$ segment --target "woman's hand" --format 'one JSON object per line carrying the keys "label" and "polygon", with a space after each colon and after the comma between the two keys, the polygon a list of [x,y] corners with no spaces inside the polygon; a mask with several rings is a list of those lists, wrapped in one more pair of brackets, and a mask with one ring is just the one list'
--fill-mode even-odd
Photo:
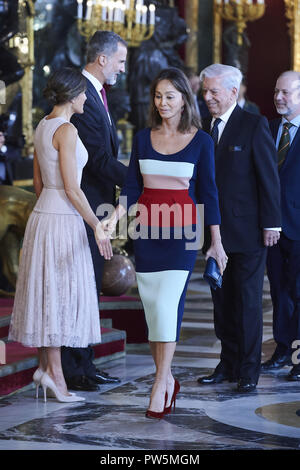
{"label": "woman's hand", "polygon": [[212,243],[210,247],[206,253],[206,258],[205,256],[206,261],[209,257],[213,257],[217,262],[219,268],[222,276],[225,270],[228,259],[228,258],[223,248],[223,246],[221,240],[217,240],[213,242]]}
{"label": "woman's hand", "polygon": [[95,236],[96,242],[98,246],[100,253],[106,260],[110,260],[113,255],[112,247],[110,241],[110,236],[103,230],[102,223],[99,221],[94,232]]}

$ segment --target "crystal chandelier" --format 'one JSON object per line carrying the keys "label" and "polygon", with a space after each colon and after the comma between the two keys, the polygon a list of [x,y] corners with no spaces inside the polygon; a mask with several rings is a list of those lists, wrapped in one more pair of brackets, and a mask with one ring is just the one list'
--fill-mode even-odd
{"label": "crystal chandelier", "polygon": [[153,35],[155,27],[155,7],[152,3],[148,8],[142,0],[120,0],[116,1],[98,0],[77,0],[77,24],[79,32],[88,39],[98,30],[108,30],[113,31],[120,35],[127,42],[130,47],[138,47],[142,41],[147,40]]}

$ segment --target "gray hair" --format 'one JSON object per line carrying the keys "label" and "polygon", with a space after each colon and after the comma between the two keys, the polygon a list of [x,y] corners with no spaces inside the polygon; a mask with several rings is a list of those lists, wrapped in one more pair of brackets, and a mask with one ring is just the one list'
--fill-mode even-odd
{"label": "gray hair", "polygon": [[126,41],[117,34],[111,31],[96,31],[90,40],[87,46],[87,63],[93,63],[96,59],[98,55],[103,54],[107,55],[108,57],[112,55],[117,51],[119,42],[120,43],[127,48],[128,47]]}
{"label": "gray hair", "polygon": [[238,91],[243,77],[241,71],[237,68],[229,65],[225,65],[216,63],[209,66],[202,70],[200,74],[200,82],[202,87],[204,77],[211,78],[220,77],[222,80],[223,86],[228,89],[236,88]]}

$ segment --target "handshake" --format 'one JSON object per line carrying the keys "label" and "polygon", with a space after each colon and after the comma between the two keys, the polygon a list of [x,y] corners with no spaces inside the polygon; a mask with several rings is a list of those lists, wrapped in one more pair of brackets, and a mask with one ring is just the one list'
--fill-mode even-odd
{"label": "handshake", "polygon": [[110,219],[106,219],[98,223],[94,231],[96,243],[97,243],[100,253],[106,260],[110,260],[112,258],[113,254],[112,248],[110,240],[115,229],[117,223],[117,219],[114,212]]}

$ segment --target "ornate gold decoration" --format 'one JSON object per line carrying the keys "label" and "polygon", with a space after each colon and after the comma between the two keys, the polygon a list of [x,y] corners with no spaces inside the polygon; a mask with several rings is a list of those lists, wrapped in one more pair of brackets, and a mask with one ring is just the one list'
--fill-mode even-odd
{"label": "ornate gold decoration", "polygon": [[291,67],[293,70],[300,71],[300,43],[299,39],[300,29],[300,0],[285,0],[285,14],[288,21],[288,28],[289,34],[291,38]]}
{"label": "ornate gold decoration", "polygon": [[214,0],[214,24],[213,45],[213,59],[214,63],[221,63],[222,61],[222,17],[220,13],[218,8],[216,8],[216,4],[217,0]]}
{"label": "ornate gold decoration", "polygon": [[33,155],[33,137],[32,114],[33,71],[34,67],[34,30],[33,26],[34,14],[35,14],[33,0],[19,0],[18,9],[19,31],[9,42],[9,47],[15,49],[19,62],[24,69],[24,75],[21,81],[22,99],[22,128],[25,139],[25,143],[23,151],[24,156]]}
{"label": "ornate gold decoration", "polygon": [[3,273],[13,287],[15,287],[17,277],[21,244],[28,218],[36,202],[36,196],[31,192],[12,186],[0,185],[0,211],[1,215],[0,222],[0,255]]}
{"label": "ornate gold decoration", "polygon": [[199,4],[198,0],[191,0],[188,2],[186,2],[185,11],[185,18],[189,31],[189,35],[188,40],[186,44],[186,57],[185,62],[188,67],[190,67],[196,71],[198,71],[198,39],[197,35],[198,31],[198,22]]}
{"label": "ornate gold decoration", "polygon": [[77,25],[79,33],[88,39],[98,30],[106,30],[113,31],[120,35],[123,39],[127,41],[130,47],[138,47],[142,41],[150,39],[154,32],[155,26],[155,6],[151,4],[149,8],[143,4],[143,0],[120,0],[116,1],[96,0],[77,0]]}
{"label": "ornate gold decoration", "polygon": [[216,11],[223,19],[227,21],[231,21],[236,23],[237,31],[238,35],[237,42],[240,47],[243,43],[243,32],[246,27],[246,23],[249,21],[254,21],[262,17],[265,11],[265,7],[264,0],[256,0],[256,4],[253,0],[215,0],[214,6]]}
{"label": "ornate gold decoration", "polygon": [[294,23],[294,19],[295,1],[293,0],[284,0],[285,6],[285,15],[288,21],[287,25],[288,27],[288,31],[291,38],[293,37]]}

